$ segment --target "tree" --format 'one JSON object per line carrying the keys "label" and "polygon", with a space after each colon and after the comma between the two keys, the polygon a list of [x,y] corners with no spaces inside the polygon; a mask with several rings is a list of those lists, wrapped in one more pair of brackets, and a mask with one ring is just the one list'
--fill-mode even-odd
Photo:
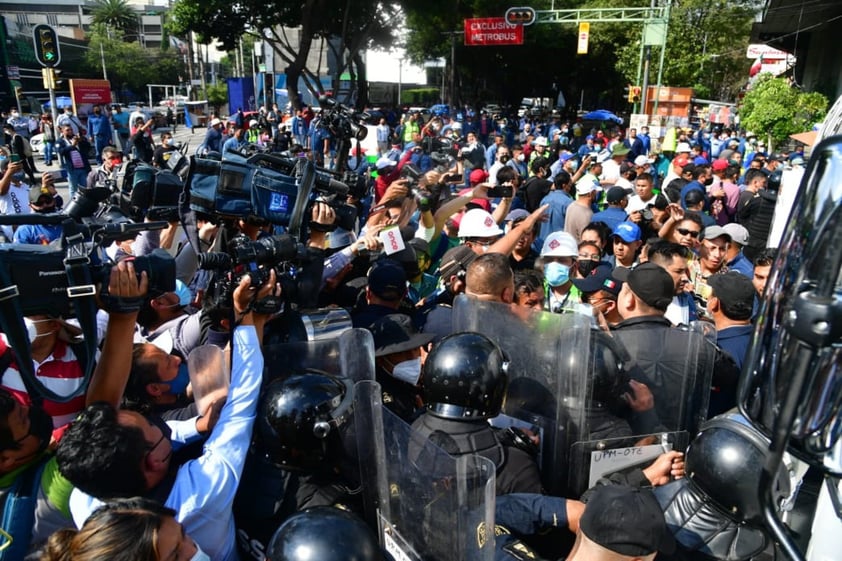
{"label": "tree", "polygon": [[788,139],[789,135],[811,129],[814,124],[824,118],[828,105],[828,99],[822,94],[815,92],[807,93],[801,92],[792,86],[787,78],[776,78],[769,74],[763,74],[746,94],[739,109],[741,125],[759,135],[768,135],[771,150],[772,143],[783,143]]}
{"label": "tree", "polygon": [[138,15],[130,5],[127,0],[95,0],[91,9],[92,21],[93,24],[102,24],[111,28],[122,32],[125,37],[137,37]]}
{"label": "tree", "polygon": [[[289,96],[294,107],[301,107],[297,89],[299,78],[303,78],[309,90],[320,94],[322,88],[319,78],[306,64],[312,42],[317,39],[339,38],[339,47],[333,47],[339,60],[334,76],[338,81],[338,75],[352,63],[358,74],[362,64],[358,53],[374,44],[388,42],[395,8],[392,4],[371,0],[307,0],[301,2],[288,2],[284,0],[246,0],[233,4],[225,0],[178,0],[173,8],[169,25],[170,33],[181,34],[191,31],[197,34],[201,42],[213,39],[218,41],[226,51],[232,51],[244,34],[262,39],[287,66],[286,72]],[[297,30],[294,38],[287,30]]]}
{"label": "tree", "polygon": [[104,24],[94,24],[89,33],[89,47],[85,55],[85,63],[90,74],[102,74],[102,61],[104,57],[108,77],[116,91],[126,89],[138,94],[145,94],[146,84],[155,83],[165,83],[176,84],[180,82],[179,77],[183,72],[183,64],[178,54],[172,50],[162,51],[143,48],[138,42],[125,42],[122,30],[107,30]]}
{"label": "tree", "polygon": [[227,83],[223,81],[219,82],[220,83],[208,85],[204,93],[205,99],[207,99],[208,103],[213,109],[214,113],[218,115],[222,106],[228,103],[228,96]]}

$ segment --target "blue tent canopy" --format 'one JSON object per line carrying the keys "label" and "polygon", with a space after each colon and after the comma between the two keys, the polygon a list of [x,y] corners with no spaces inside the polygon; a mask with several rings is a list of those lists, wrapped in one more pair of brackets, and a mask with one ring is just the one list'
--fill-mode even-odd
{"label": "blue tent canopy", "polygon": [[586,114],[582,117],[583,120],[606,121],[610,121],[614,122],[618,124],[622,124],[623,120],[619,117],[613,113],[607,110],[600,109],[590,112]]}

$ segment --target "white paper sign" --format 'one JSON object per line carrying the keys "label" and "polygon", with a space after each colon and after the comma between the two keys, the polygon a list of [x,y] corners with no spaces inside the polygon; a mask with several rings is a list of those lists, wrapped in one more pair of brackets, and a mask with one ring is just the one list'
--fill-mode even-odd
{"label": "white paper sign", "polygon": [[595,451],[591,452],[591,457],[589,477],[589,487],[593,486],[603,476],[632,467],[646,467],[656,458],[663,453],[672,450],[672,444],[639,446]]}

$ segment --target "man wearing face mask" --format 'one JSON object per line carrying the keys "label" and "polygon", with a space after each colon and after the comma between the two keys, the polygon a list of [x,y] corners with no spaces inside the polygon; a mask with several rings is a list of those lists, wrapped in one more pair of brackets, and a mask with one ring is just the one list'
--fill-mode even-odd
{"label": "man wearing face mask", "polygon": [[[30,214],[32,210],[28,203],[29,199],[29,187],[23,182],[25,176],[21,162],[11,162],[5,152],[0,152],[0,171],[2,175],[0,179],[0,215]],[[14,229],[11,225],[0,226],[7,241],[13,240]]]}
{"label": "man wearing face mask", "polygon": [[410,424],[422,410],[421,390],[418,384],[421,374],[423,349],[434,339],[435,335],[430,333],[417,333],[409,317],[403,314],[390,314],[379,319],[369,327],[374,339],[376,378],[381,387],[384,406]]}
{"label": "man wearing face mask", "polygon": [[171,133],[166,132],[161,134],[160,144],[155,148],[152,162],[155,167],[162,169],[168,169],[167,163],[176,148],[175,140]]}
{"label": "man wearing face mask", "polygon": [[99,158],[101,164],[89,173],[87,179],[86,184],[88,188],[100,187],[104,187],[111,181],[115,181],[117,170],[120,164],[121,159],[114,146],[105,146]]}
{"label": "man wearing face mask", "polygon": [[578,254],[578,249],[575,239],[569,234],[565,232],[554,232],[547,237],[540,253],[544,264],[545,290],[545,297],[544,310],[556,313],[561,313],[573,311],[576,304],[580,303],[581,292],[572,282],[571,268],[575,267]]}
{"label": "man wearing face mask", "polygon": [[[60,395],[68,395],[80,389],[83,382],[84,365],[88,359],[85,354],[83,346],[76,344],[81,331],[58,317],[41,314],[23,318],[30,342],[30,349],[36,378],[49,389]],[[51,419],[51,428],[60,428],[71,422],[84,406],[84,396],[80,396],[65,402],[60,402],[44,399],[41,407]],[[17,399],[26,404],[30,404],[30,398],[16,362],[12,361],[5,369],[2,376],[2,386]],[[1,339],[6,342],[5,336]]]}
{"label": "man wearing face mask", "polygon": [[[18,227],[14,234],[14,243],[46,245],[60,238],[62,233],[62,229],[61,224],[25,224]],[[33,212],[40,214],[50,214],[56,212],[56,200],[49,190],[44,187],[39,188],[33,187],[29,193],[30,206]],[[43,177],[49,177],[52,183],[52,176],[46,175]]]}

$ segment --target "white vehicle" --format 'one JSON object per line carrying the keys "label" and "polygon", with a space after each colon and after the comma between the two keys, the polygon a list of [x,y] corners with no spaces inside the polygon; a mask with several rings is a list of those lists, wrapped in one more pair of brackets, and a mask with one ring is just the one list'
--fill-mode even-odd
{"label": "white vehicle", "polygon": [[44,150],[43,141],[43,133],[39,133],[31,137],[29,141],[33,155],[42,155]]}

